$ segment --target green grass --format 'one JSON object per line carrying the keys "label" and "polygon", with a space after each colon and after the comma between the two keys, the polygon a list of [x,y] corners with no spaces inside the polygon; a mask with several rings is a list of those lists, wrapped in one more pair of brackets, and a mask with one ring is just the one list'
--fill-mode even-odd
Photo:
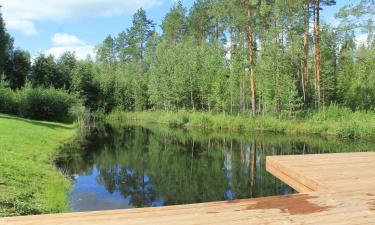
{"label": "green grass", "polygon": [[66,194],[70,187],[70,181],[60,174],[58,170],[53,163],[53,158],[56,154],[60,145],[65,141],[72,138],[76,133],[75,125],[69,125],[58,123],[36,121],[0,114],[0,216],[35,214],[61,212],[67,210],[67,199]]}
{"label": "green grass", "polygon": [[173,112],[155,111],[133,112],[114,112],[108,116],[108,120],[117,121],[124,121],[141,124],[144,123],[159,123],[171,127],[195,128],[244,132],[270,132],[280,134],[334,136],[346,139],[371,139],[375,138],[375,112],[353,112],[347,109],[336,106],[332,106],[318,112],[311,112],[297,118],[282,116],[272,116],[272,115],[252,117],[251,115],[242,115],[234,116],[204,112],[189,112],[185,111]]}

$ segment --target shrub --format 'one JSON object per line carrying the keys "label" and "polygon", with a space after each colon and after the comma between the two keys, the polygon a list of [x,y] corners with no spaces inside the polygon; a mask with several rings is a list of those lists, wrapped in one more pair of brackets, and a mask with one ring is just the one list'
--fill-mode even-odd
{"label": "shrub", "polygon": [[10,89],[1,85],[0,86],[0,112],[2,113],[13,114],[17,114],[18,110],[17,94]]}
{"label": "shrub", "polygon": [[68,118],[69,110],[72,106],[74,102],[75,98],[71,95],[65,91],[52,88],[31,88],[27,87],[19,91],[19,114],[24,117],[32,119],[44,120],[55,121],[64,121]]}

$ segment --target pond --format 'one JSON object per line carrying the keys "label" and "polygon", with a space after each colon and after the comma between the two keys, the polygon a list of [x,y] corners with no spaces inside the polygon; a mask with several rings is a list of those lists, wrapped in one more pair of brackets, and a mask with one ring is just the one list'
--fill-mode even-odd
{"label": "pond", "polygon": [[375,148],[375,143],[356,141],[341,141],[334,138],[306,137],[261,134],[244,134],[221,132],[175,129],[171,129],[154,125],[145,127],[130,125],[119,125],[101,124],[92,129],[85,135],[73,143],[65,146],[56,162],[61,171],[73,180],[73,186],[69,196],[69,202],[70,212],[85,211],[184,204],[237,199],[289,194],[295,191],[265,171],[266,156],[275,155],[323,153],[358,151],[367,151]]}

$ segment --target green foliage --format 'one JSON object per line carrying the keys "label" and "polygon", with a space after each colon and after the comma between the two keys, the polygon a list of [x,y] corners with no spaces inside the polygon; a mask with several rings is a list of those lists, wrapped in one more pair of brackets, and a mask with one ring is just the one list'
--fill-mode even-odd
{"label": "green foliage", "polygon": [[65,52],[58,58],[56,63],[57,69],[59,76],[59,84],[54,87],[59,88],[65,88],[63,89],[69,90],[71,85],[72,79],[72,73],[77,63],[77,60],[73,52]]}
{"label": "green foliage", "polygon": [[14,89],[21,89],[26,83],[26,79],[29,75],[31,67],[30,58],[30,54],[27,52],[18,49],[14,51],[13,51],[7,64],[6,80],[8,81],[11,88]]}
{"label": "green foliage", "polygon": [[[251,110],[250,55],[254,57],[255,91],[257,115],[277,115],[284,118],[289,118],[313,110],[320,105],[325,107],[335,104],[357,110],[372,110],[375,104],[374,67],[374,41],[370,41],[362,46],[356,46],[354,31],[335,29],[325,24],[320,25],[320,96],[317,90],[313,66],[315,53],[307,54],[308,74],[306,91],[303,83],[304,67],[301,62],[304,58],[303,40],[304,32],[303,8],[304,0],[286,4],[284,1],[268,2],[223,0],[219,1],[198,0],[187,13],[181,2],[176,2],[166,15],[161,25],[164,32],[160,35],[155,32],[155,24],[147,18],[146,12],[140,8],[134,15],[131,27],[121,32],[116,36],[107,36],[103,42],[97,46],[97,62],[87,61],[76,62],[73,55],[68,54],[56,60],[49,56],[40,55],[36,60],[29,80],[33,86],[64,88],[79,95],[84,105],[92,111],[110,112],[114,110],[135,111],[154,109],[159,110],[196,110],[235,115],[241,113],[246,113]],[[358,15],[365,17],[372,14],[372,10],[365,10],[363,6],[370,3],[365,1],[360,3]],[[249,24],[252,28],[253,49],[249,49]],[[308,50],[316,42],[307,30],[309,42]],[[335,0],[320,1],[324,7],[334,4]],[[302,105],[304,93],[307,93],[306,104]],[[372,29],[366,29],[371,39]],[[316,102],[319,95],[321,105]],[[349,18],[354,12],[348,11]]]}
{"label": "green foliage", "polygon": [[67,118],[70,109],[75,101],[75,97],[65,91],[52,88],[32,88],[26,87],[19,92],[19,106],[18,113],[23,117],[27,118],[43,120],[52,121],[65,121]]}
{"label": "green foliage", "polygon": [[332,30],[329,26],[323,24],[321,32],[321,60],[322,64],[321,67],[322,87],[322,91],[323,101],[324,105],[328,105],[337,102],[337,84],[338,80],[336,75],[337,73],[337,58],[336,51],[337,37],[337,33]]}
{"label": "green foliage", "polygon": [[179,41],[183,38],[184,34],[186,31],[186,22],[185,13],[186,9],[185,9],[180,1],[176,2],[175,2],[174,6],[171,8],[170,12],[167,13],[163,21],[162,26],[164,38],[167,42],[173,43],[173,46],[176,46]]}
{"label": "green foliage", "polygon": [[339,138],[343,138],[356,139],[360,138],[370,140],[374,138],[375,130],[375,112],[353,112],[348,109],[332,106],[321,111],[307,114],[305,117],[293,119],[267,115],[268,116],[260,116],[253,118],[248,115],[230,116],[231,115],[216,114],[204,112],[189,112],[185,111],[171,112],[156,111],[142,112],[129,112],[125,113],[119,112],[115,112],[109,115],[108,119],[111,121],[135,121],[135,124],[150,123],[156,123],[165,124],[171,127],[178,127],[207,129],[231,131],[252,132],[269,132],[281,134],[302,134],[326,136],[335,136]]}
{"label": "green foliage", "polygon": [[187,19],[191,33],[197,40],[204,41],[206,38],[210,29],[210,23],[209,6],[209,2],[204,0],[197,0],[199,1],[195,1],[190,11],[189,15]]}
{"label": "green foliage", "polygon": [[343,122],[349,118],[353,113],[350,109],[341,107],[337,105],[330,105],[332,106],[323,109],[319,111],[312,114],[310,120],[313,121],[319,122],[323,122],[327,120],[335,121],[339,122]]}
{"label": "green foliage", "polygon": [[112,63],[116,61],[115,54],[116,54],[116,50],[115,41],[110,35],[106,37],[102,44],[98,45],[96,48],[96,57],[99,62]]}
{"label": "green foliage", "polygon": [[[76,65],[77,61],[73,52],[64,52],[60,57],[56,59],[51,55],[47,56],[43,54],[38,55],[35,59],[31,67],[31,71],[28,77],[28,81],[30,82],[33,87],[53,87],[57,89],[64,89],[69,90],[72,82],[72,73]],[[25,68],[25,72],[27,71]]]}
{"label": "green foliage", "polygon": [[149,77],[149,87],[150,101],[154,108],[168,110],[182,108],[210,110],[217,110],[226,109],[226,94],[225,87],[227,81],[225,75],[226,70],[224,66],[225,62],[223,58],[224,52],[217,44],[210,44],[195,45],[194,40],[186,40],[174,48],[169,47],[166,45],[159,45],[155,53],[155,58],[150,62]]}
{"label": "green foliage", "polygon": [[29,79],[33,86],[34,87],[42,86],[45,87],[54,86],[56,79],[58,81],[56,64],[52,55],[46,56],[44,54],[40,54],[40,55],[36,57],[32,66],[32,70]]}
{"label": "green foliage", "polygon": [[[29,72],[29,57],[26,52],[14,51],[11,45],[11,40],[5,29],[0,27],[0,50],[4,50],[4,57],[9,53],[8,71],[4,76],[12,89],[21,89],[25,84],[25,78],[34,87],[53,87],[57,89],[65,89],[79,97],[84,106],[92,112],[98,111],[108,113],[114,110],[134,111],[149,110],[192,110],[235,115],[248,113],[252,107],[252,94],[250,90],[254,89],[255,102],[258,115],[274,115],[288,119],[308,112],[322,106],[322,108],[335,104],[355,110],[373,110],[375,106],[375,73],[373,26],[371,18],[364,24],[352,19],[368,18],[374,11],[368,8],[374,4],[370,1],[362,1],[350,7],[344,7],[337,16],[349,26],[344,29],[334,29],[324,23],[320,25],[319,48],[321,80],[317,86],[316,68],[317,52],[311,52],[305,56],[303,38],[306,31],[309,44],[306,49],[316,49],[317,37],[304,27],[304,0],[287,3],[283,1],[262,1],[198,0],[188,12],[180,1],[176,2],[161,22],[162,34],[157,34],[154,22],[148,18],[144,10],[140,9],[134,14],[131,27],[114,36],[109,35],[96,49],[97,61],[77,61],[73,53],[68,52],[58,58],[41,54],[37,56]],[[356,46],[355,28],[363,28],[362,32],[368,34],[367,43]],[[324,9],[336,1],[325,0],[320,2]],[[253,70],[255,79],[253,89],[250,75]],[[303,63],[307,57],[307,76]],[[315,4],[306,11],[317,8]],[[1,48],[1,36],[5,40]],[[301,103],[307,95],[305,104]]]}
{"label": "green foliage", "polygon": [[72,83],[71,88],[73,92],[77,93],[80,98],[82,98],[85,106],[92,110],[97,110],[98,108],[99,93],[99,89],[98,85],[94,79],[94,67],[92,61],[82,61],[76,65],[72,72]]}
{"label": "green foliage", "polygon": [[16,115],[27,118],[51,121],[66,121],[69,117],[69,111],[70,109],[76,101],[75,96],[70,94],[65,91],[52,88],[36,88],[26,87],[22,89],[17,91],[13,91],[9,88],[0,85],[0,113],[6,113]]}
{"label": "green foliage", "polygon": [[15,114],[19,113],[18,112],[18,101],[17,96],[11,89],[6,87],[2,84],[0,84],[0,113]]}
{"label": "green foliage", "polygon": [[11,53],[13,49],[13,40],[9,34],[6,29],[5,23],[3,19],[2,13],[0,11],[0,74],[2,74],[6,73],[7,67],[7,63],[9,62]]}
{"label": "green foliage", "polygon": [[148,19],[146,13],[143,9],[139,9],[133,16],[132,27],[128,29],[128,50],[130,54],[133,61],[144,61],[145,52],[148,42],[151,38],[153,36],[155,24],[154,25],[153,21]]}

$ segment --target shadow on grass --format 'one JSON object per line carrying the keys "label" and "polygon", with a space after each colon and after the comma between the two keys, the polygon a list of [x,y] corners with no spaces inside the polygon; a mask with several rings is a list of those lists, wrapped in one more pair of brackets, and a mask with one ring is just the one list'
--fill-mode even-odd
{"label": "shadow on grass", "polygon": [[70,130],[75,128],[71,127],[70,127],[62,125],[57,124],[52,122],[48,122],[32,120],[18,117],[10,115],[0,114],[0,119],[2,119],[15,120],[29,123],[34,125],[47,127],[53,129],[61,129]]}

